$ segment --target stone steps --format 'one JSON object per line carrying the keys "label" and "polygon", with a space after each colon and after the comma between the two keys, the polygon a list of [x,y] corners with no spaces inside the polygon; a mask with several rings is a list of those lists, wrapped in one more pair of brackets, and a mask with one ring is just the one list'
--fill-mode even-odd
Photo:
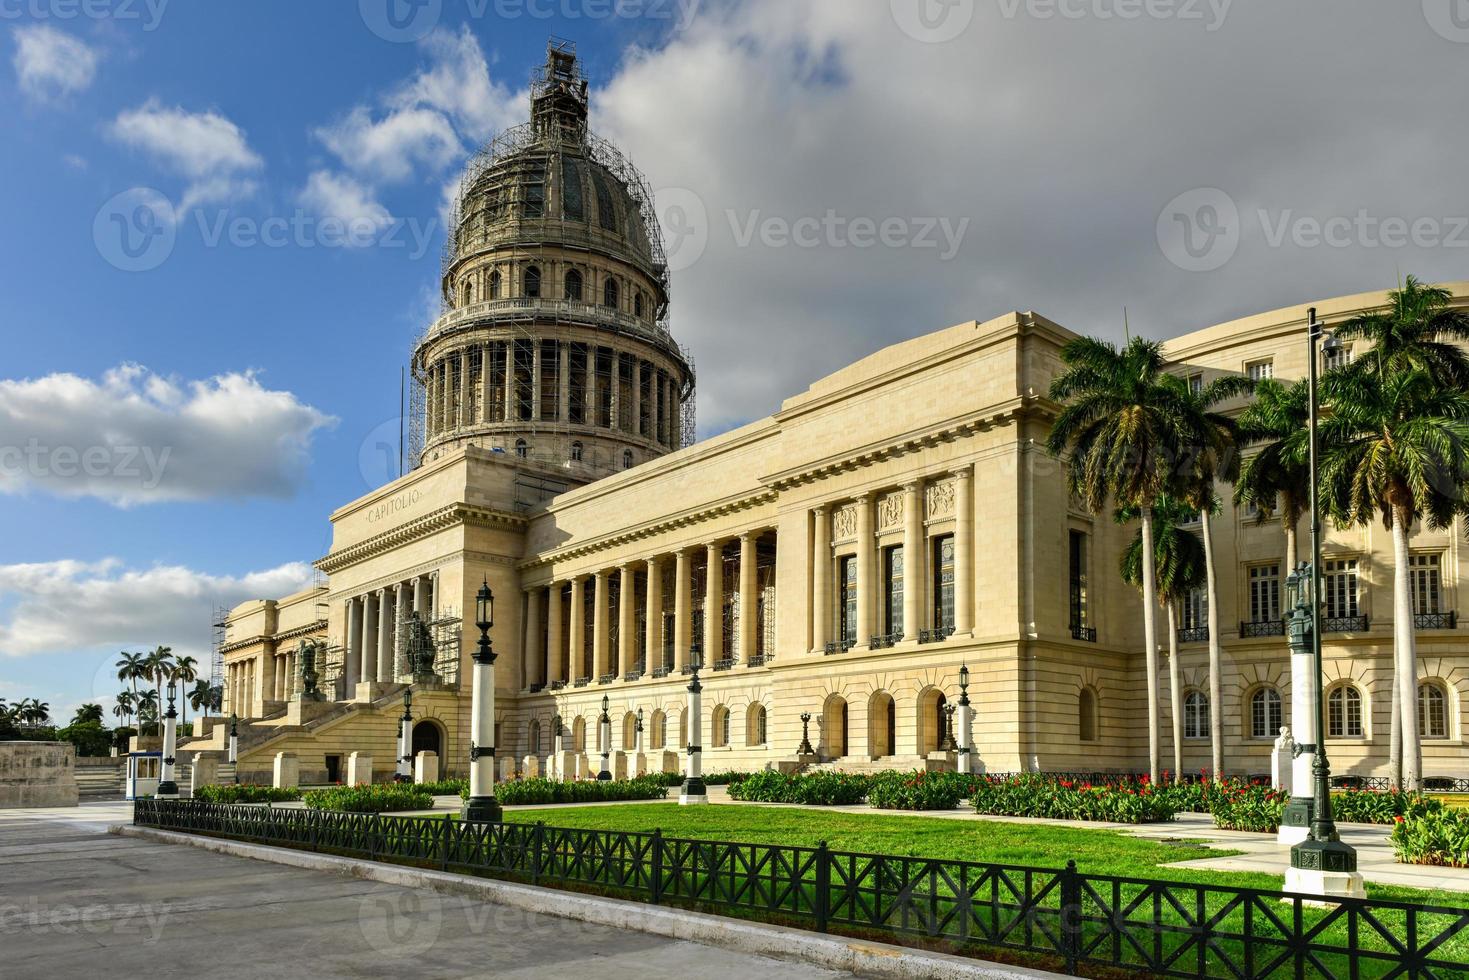
{"label": "stone steps", "polygon": [[838,772],[868,775],[886,771],[908,771],[925,768],[925,759],[921,756],[894,755],[874,759],[858,757],[844,757],[816,764],[808,768],[806,772]]}

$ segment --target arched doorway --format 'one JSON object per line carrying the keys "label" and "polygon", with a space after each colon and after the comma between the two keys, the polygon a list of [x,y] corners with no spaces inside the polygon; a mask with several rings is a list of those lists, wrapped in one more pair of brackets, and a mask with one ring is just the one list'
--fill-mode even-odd
{"label": "arched doorway", "polygon": [[577,752],[585,752],[586,748],[586,724],[583,718],[579,717],[575,719],[572,728],[572,740],[573,750]]}
{"label": "arched doorway", "polygon": [[443,750],[442,731],[436,722],[428,720],[419,720],[413,727],[411,742],[411,754],[415,759],[420,752],[432,752],[442,761],[444,754]]}
{"label": "arched doorway", "polygon": [[822,757],[828,759],[836,759],[846,756],[848,749],[848,706],[846,700],[839,695],[834,694],[828,698],[823,708],[820,751]]}
{"label": "arched doorway", "polygon": [[869,703],[869,753],[874,759],[893,755],[895,750],[895,702],[891,695],[883,691],[874,693]]}
{"label": "arched doorway", "polygon": [[923,755],[938,751],[943,741],[946,725],[945,708],[947,703],[945,694],[937,688],[928,688],[918,697],[916,718],[917,724],[919,753]]}

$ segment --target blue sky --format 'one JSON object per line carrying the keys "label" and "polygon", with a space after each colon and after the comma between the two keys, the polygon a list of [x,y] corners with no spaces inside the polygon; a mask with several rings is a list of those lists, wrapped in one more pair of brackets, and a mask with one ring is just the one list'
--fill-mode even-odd
{"label": "blue sky", "polygon": [[[1079,330],[1119,337],[1126,305],[1133,330],[1161,337],[1290,303],[1390,286],[1403,271],[1432,280],[1469,279],[1460,95],[1469,85],[1469,33],[1426,4],[1307,0],[1288,5],[1160,4],[1156,16],[1121,18],[1116,0],[1047,5],[1031,0],[749,1],[369,0],[336,3],[103,0],[0,2],[0,337],[0,698],[43,697],[59,709],[112,693],[105,668],[118,651],[166,644],[203,657],[210,606],[299,585],[329,545],[329,511],[392,476],[374,445],[397,438],[399,377],[413,337],[434,313],[446,191],[468,152],[526,113],[523,90],[550,34],[574,39],[593,86],[593,126],[619,144],[696,232],[673,247],[672,328],[698,361],[700,430],[704,436],[768,413],[812,380],[888,343],[1013,309],[1034,309]],[[170,452],[158,481],[123,464],[126,447]],[[80,476],[58,447],[107,449],[96,474]],[[336,241],[326,220],[355,221],[360,240]],[[130,260],[118,231],[149,247]],[[1394,220],[1418,229],[1401,244],[1390,233]],[[1347,230],[1323,245],[1312,223]],[[407,29],[394,35],[388,7],[395,4]],[[138,224],[140,203],[167,223]],[[862,224],[895,229],[876,244]]]}

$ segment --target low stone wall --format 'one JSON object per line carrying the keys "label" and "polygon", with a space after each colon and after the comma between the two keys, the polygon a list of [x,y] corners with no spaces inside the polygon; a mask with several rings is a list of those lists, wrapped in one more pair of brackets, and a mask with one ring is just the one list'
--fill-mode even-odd
{"label": "low stone wall", "polygon": [[75,746],[65,742],[0,741],[0,808],[51,807],[77,806],[78,802],[78,788],[75,776]]}

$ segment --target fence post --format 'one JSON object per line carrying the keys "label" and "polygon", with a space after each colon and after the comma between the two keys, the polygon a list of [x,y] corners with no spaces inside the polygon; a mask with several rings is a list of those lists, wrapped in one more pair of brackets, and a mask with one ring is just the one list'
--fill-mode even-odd
{"label": "fence post", "polygon": [[1061,916],[1060,931],[1062,952],[1066,962],[1066,973],[1076,975],[1078,961],[1081,951],[1082,933],[1081,883],[1075,860],[1070,860],[1060,874]]}
{"label": "fence post", "polygon": [[815,853],[816,875],[816,893],[814,897],[814,907],[817,931],[825,933],[828,927],[829,907],[829,895],[831,880],[831,859],[826,840],[821,840]]}
{"label": "fence post", "polygon": [[532,855],[532,882],[538,882],[541,873],[542,861],[542,853],[545,847],[544,832],[545,826],[544,821],[537,821],[534,829]]}
{"label": "fence post", "polygon": [[651,860],[651,903],[656,905],[660,903],[662,895],[663,857],[663,842],[661,828],[656,828],[652,833]]}
{"label": "fence post", "polygon": [[311,831],[310,836],[310,845],[313,852],[318,849],[319,831],[320,822],[318,812],[312,811],[308,816]]}
{"label": "fence post", "polygon": [[445,812],[442,824],[443,831],[441,841],[441,870],[447,871],[449,864],[449,856],[450,838],[453,831],[452,820],[452,814]]}

